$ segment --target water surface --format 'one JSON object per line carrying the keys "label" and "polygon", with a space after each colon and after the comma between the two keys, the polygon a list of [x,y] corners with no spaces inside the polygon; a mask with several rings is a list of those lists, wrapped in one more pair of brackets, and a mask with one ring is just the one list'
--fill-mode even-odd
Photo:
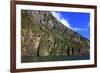
{"label": "water surface", "polygon": [[55,61],[66,61],[79,60],[86,60],[90,59],[90,56],[88,55],[86,56],[46,56],[38,57],[30,56],[26,57],[22,57],[21,60],[22,63],[33,62],[42,62]]}

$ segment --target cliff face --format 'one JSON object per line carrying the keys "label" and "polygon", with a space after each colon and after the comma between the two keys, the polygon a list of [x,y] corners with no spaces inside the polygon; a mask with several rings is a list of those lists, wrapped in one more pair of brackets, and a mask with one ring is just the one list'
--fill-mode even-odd
{"label": "cliff face", "polygon": [[54,17],[50,12],[42,11],[36,11],[22,10],[21,13],[21,56],[72,56],[85,55],[89,55],[89,47],[90,49],[89,44],[90,44],[88,39],[87,41],[87,39],[83,37],[79,34],[73,31],[65,26]]}

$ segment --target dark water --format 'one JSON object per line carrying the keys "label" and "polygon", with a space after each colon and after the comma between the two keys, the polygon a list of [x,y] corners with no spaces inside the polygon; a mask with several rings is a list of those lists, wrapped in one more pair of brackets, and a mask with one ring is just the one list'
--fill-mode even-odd
{"label": "dark water", "polygon": [[78,60],[86,60],[90,59],[90,56],[88,55],[86,56],[50,56],[36,57],[30,56],[26,57],[22,57],[21,60],[22,63],[33,62],[42,62],[55,61],[65,61]]}

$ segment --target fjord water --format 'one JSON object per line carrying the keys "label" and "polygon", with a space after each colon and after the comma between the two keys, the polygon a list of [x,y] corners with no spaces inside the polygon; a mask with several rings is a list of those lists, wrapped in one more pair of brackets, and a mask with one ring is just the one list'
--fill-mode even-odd
{"label": "fjord water", "polygon": [[32,62],[30,63],[35,62],[43,62],[56,61],[67,61],[80,60],[89,60],[90,58],[90,56],[88,55],[84,56],[48,56],[36,57],[30,56],[26,57],[22,57],[21,63],[22,61],[22,63],[26,63],[29,62],[27,63]]}

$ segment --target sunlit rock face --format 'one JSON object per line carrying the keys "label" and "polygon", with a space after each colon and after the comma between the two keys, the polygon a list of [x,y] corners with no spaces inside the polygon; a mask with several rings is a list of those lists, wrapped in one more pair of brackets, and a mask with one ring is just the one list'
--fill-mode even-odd
{"label": "sunlit rock face", "polygon": [[24,56],[72,56],[85,55],[89,55],[90,49],[90,43],[88,39],[87,41],[87,39],[83,37],[79,34],[73,31],[67,27],[65,26],[52,15],[52,13],[44,11],[36,11],[22,10],[21,13],[21,54],[22,58]]}

